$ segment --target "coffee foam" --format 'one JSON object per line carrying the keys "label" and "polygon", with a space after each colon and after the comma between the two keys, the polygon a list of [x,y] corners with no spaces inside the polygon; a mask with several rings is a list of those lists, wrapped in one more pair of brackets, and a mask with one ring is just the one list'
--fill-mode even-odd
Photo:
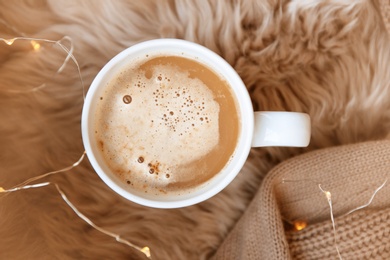
{"label": "coffee foam", "polygon": [[144,184],[145,192],[150,187],[164,189],[169,183],[186,180],[191,177],[184,174],[186,166],[205,156],[218,145],[219,137],[219,105],[215,100],[213,92],[198,78],[192,77],[188,73],[173,65],[166,64],[153,66],[150,70],[140,70],[137,66],[131,67],[121,72],[117,78],[109,83],[101,98],[96,115],[96,138],[101,149],[111,168],[129,184],[136,185]]}

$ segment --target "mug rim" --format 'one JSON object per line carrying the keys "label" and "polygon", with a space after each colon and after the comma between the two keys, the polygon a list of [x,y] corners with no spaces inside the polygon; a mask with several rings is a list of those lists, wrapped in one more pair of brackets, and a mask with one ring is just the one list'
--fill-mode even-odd
{"label": "mug rim", "polygon": [[[142,42],[136,44],[123,50],[113,57],[98,73],[93,80],[87,93],[83,106],[81,124],[82,139],[87,156],[94,170],[103,181],[107,185],[114,191],[125,198],[141,205],[157,208],[177,208],[184,207],[196,204],[211,198],[229,185],[241,170],[247,158],[250,151],[254,128],[254,113],[249,94],[242,80],[229,63],[216,53],[205,47],[196,43],[179,39],[156,39]],[[192,197],[182,199],[161,201],[143,197],[131,193],[109,177],[107,173],[101,168],[104,162],[100,162],[96,159],[96,155],[99,151],[93,148],[94,136],[91,131],[93,127],[91,121],[92,108],[96,92],[102,87],[104,79],[110,71],[116,71],[120,68],[124,67],[123,63],[128,63],[126,59],[138,57],[146,50],[151,49],[155,53],[164,48],[192,55],[191,53],[195,51],[197,56],[202,57],[202,59],[197,61],[203,64],[222,76],[227,82],[235,96],[239,110],[240,128],[240,132],[234,154],[230,162],[218,173],[207,182],[210,187],[203,192],[196,194]],[[220,176],[217,183],[216,176]]]}

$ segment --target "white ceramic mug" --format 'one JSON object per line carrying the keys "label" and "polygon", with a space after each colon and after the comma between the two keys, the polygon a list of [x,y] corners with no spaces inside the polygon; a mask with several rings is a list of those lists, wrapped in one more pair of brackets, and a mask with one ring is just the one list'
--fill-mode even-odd
{"label": "white ceramic mug", "polygon": [[[306,147],[309,143],[310,137],[310,119],[307,114],[291,112],[254,112],[247,89],[236,71],[223,59],[215,53],[200,45],[187,41],[175,39],[159,39],[139,43],[121,52],[105,65],[93,81],[86,96],[82,114],[82,137],[87,155],[93,167],[102,180],[113,190],[127,199],[142,205],[159,208],[175,208],[189,206],[207,200],[225,188],[236,176],[240,171],[244,164],[252,147],[273,146]],[[120,69],[136,58],[143,57],[148,54],[167,55],[176,55],[194,59],[212,69],[226,80],[234,93],[239,107],[239,114],[241,121],[241,130],[233,157],[221,171],[195,191],[189,194],[156,196],[152,198],[132,193],[126,186],[105,164],[100,153],[94,134],[94,115],[97,101],[105,86],[107,81],[116,75]]]}

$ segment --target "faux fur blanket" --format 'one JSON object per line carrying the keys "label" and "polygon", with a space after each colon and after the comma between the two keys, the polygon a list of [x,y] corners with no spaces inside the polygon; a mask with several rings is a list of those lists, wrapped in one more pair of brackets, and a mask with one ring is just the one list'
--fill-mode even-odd
{"label": "faux fur blanket", "polygon": [[[228,188],[208,201],[191,207],[171,210],[154,209],[140,206],[125,200],[110,190],[97,176],[86,159],[77,167],[67,172],[50,176],[43,180],[57,183],[75,206],[96,224],[142,247],[148,245],[154,259],[206,259],[212,256],[245,210],[268,171],[280,162],[292,157],[315,149],[388,137],[390,126],[390,42],[376,2],[367,0],[266,0],[200,1],[181,0],[141,1],[43,1],[5,1],[0,1],[0,38],[9,39],[19,36],[50,39],[56,41],[67,35],[73,40],[74,50],[86,89],[105,63],[120,51],[138,42],[156,38],[180,38],[199,43],[218,53],[237,70],[249,90],[256,110],[271,110],[307,112],[312,118],[312,140],[309,148],[261,148],[253,149],[242,171]],[[67,54],[57,45],[43,42],[35,52],[30,42],[18,41],[11,45],[0,41],[0,187],[9,188],[35,176],[72,165],[83,153],[80,129],[80,118],[83,101],[83,94],[76,67],[71,61],[57,74]],[[83,221],[65,203],[53,185],[14,192],[0,198],[0,259],[134,259],[134,250],[97,231]]]}

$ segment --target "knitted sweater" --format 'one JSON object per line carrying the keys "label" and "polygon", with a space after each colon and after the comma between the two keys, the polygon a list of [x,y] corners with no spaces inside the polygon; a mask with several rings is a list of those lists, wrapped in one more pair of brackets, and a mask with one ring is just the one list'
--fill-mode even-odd
{"label": "knitted sweater", "polygon": [[[330,148],[307,153],[284,162],[271,171],[264,180],[258,192],[249,207],[225,240],[214,256],[215,259],[352,259],[390,259],[390,141],[369,142]],[[390,0],[378,0],[376,3],[383,19],[385,28],[390,34]]]}
{"label": "knitted sweater", "polygon": [[[248,208],[217,252],[215,259],[390,259],[390,179],[390,141],[377,141],[324,149],[302,155],[284,162],[271,171],[264,180],[258,192]],[[331,220],[334,216],[334,226]]]}

